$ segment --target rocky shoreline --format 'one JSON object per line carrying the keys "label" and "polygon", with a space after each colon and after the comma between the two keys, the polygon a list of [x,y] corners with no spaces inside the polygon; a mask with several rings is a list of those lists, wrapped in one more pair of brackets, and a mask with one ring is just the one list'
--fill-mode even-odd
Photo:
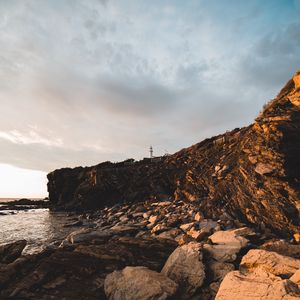
{"label": "rocky shoreline", "polygon": [[225,213],[219,220],[205,219],[197,204],[179,200],[175,202],[156,202],[150,201],[129,205],[117,205],[73,218],[79,228],[67,236],[63,242],[56,246],[52,245],[39,254],[18,257],[27,243],[23,241],[0,247],[0,299],[227,299],[296,299],[300,297],[299,279],[300,259],[300,244],[293,240],[280,240],[268,228],[250,228]]}
{"label": "rocky shoreline", "polygon": [[52,210],[83,211],[80,216],[73,215],[72,222],[64,226],[78,227],[61,242],[54,243],[38,254],[20,256],[26,243],[22,241],[0,247],[0,299],[80,299],[141,300],[186,299],[249,300],[256,299],[279,300],[300,299],[300,158],[300,71],[286,85],[275,99],[268,103],[253,124],[206,140],[169,156],[155,160],[147,159],[137,162],[130,160],[116,164],[105,162],[93,167],[55,170],[48,175],[49,198]]}

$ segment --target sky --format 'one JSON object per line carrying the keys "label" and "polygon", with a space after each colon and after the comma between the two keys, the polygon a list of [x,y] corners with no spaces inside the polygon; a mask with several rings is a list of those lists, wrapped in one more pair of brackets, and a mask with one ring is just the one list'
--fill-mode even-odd
{"label": "sky", "polygon": [[285,83],[300,67],[300,0],[192,0],[186,1],[138,0],[0,0],[0,101],[1,107],[0,130],[0,197],[46,197],[46,174],[56,168],[93,165],[106,160],[119,161],[129,158],[140,159],[149,155],[149,146],[153,145],[154,155],[172,153],[212,136],[234,128],[249,125],[258,114],[263,104],[274,97]]}

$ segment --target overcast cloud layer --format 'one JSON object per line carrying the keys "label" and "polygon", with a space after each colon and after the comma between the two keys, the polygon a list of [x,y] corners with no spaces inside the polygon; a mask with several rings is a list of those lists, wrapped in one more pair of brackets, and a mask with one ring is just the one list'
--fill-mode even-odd
{"label": "overcast cloud layer", "polygon": [[160,1],[58,0],[0,0],[0,99],[1,107],[0,130],[0,162],[24,168],[46,171],[65,166],[90,165],[106,160],[116,161],[132,157],[138,159],[148,155],[148,147],[153,144],[155,155],[173,152],[216,134],[251,123],[264,103],[277,94],[279,90],[300,66],[300,0],[239,0]]}

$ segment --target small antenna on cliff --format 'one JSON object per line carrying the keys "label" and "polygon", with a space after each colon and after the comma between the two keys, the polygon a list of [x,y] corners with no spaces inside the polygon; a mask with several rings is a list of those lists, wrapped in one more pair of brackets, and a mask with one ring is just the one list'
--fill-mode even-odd
{"label": "small antenna on cliff", "polygon": [[154,147],[150,146],[150,158],[153,158],[153,148]]}

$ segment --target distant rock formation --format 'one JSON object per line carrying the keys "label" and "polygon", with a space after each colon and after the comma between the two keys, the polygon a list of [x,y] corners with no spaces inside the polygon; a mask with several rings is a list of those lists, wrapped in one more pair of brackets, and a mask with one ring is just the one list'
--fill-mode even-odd
{"label": "distant rock formation", "polygon": [[152,199],[156,201],[177,200],[179,199],[196,202],[205,216],[216,219],[224,213],[244,222],[270,228],[274,231],[282,234],[295,233],[299,232],[300,190],[300,73],[297,73],[286,85],[275,99],[267,104],[258,118],[250,126],[235,130],[203,141],[153,163],[149,158],[139,162],[127,161],[115,164],[107,162],[91,167],[84,168],[80,167],[72,169],[68,168],[56,170],[48,174],[48,183],[49,199],[55,209],[79,209],[86,210],[100,208],[118,203],[131,202],[138,202]]}

